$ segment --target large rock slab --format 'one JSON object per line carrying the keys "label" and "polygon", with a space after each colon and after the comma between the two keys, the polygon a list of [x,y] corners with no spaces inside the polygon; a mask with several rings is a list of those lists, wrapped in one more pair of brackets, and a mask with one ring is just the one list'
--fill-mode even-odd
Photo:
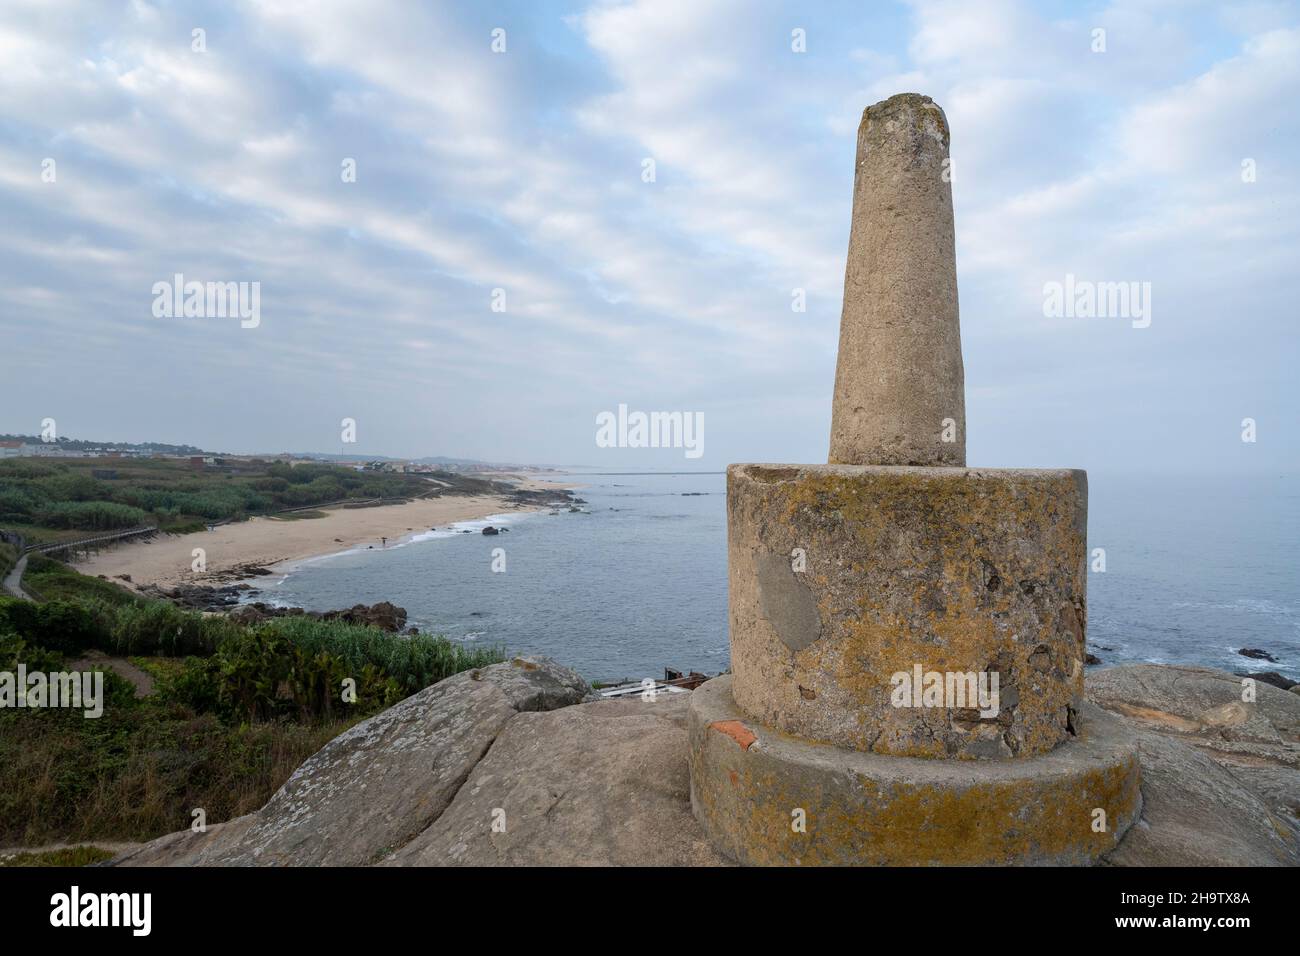
{"label": "large rock slab", "polygon": [[1223,671],[1189,666],[1157,665],[1126,665],[1091,672],[1087,678],[1087,694],[1093,701],[1158,731],[1184,737],[1193,744],[1225,754],[1241,753],[1272,758],[1300,768],[1300,696],[1259,681],[1254,682],[1254,702],[1243,702],[1243,678]]}
{"label": "large rock slab", "polygon": [[708,843],[690,811],[686,719],[689,693],[661,693],[655,701],[632,699],[601,701],[541,714],[521,714],[510,721],[437,822],[385,861],[385,865],[616,865],[671,866],[720,865],[726,862]]}
{"label": "large rock slab", "polygon": [[[448,679],[352,729],[311,757],[262,810],[195,833],[187,830],[160,838],[116,859],[118,865],[312,864],[463,865],[589,864],[712,865],[726,862],[710,845],[689,810],[686,711],[691,694],[660,695],[658,701],[621,700],[580,703],[589,693],[578,675],[548,661],[522,659]],[[1141,768],[1142,814],[1104,861],[1117,866],[1300,865],[1300,827],[1295,818],[1300,776],[1294,762],[1300,698],[1264,684],[1257,687],[1257,700],[1243,716],[1233,705],[1240,703],[1240,677],[1206,669],[1145,665],[1089,673],[1088,694],[1134,729]],[[497,808],[504,810],[504,832],[492,831]],[[745,741],[734,736],[722,742],[739,752]],[[968,772],[986,762],[961,761]]]}
{"label": "large rock slab", "polygon": [[518,658],[509,662],[459,674],[427,688],[338,736],[303,764],[261,810],[199,840],[173,834],[153,842],[116,861],[126,865],[367,865],[422,831],[442,813],[508,721],[523,711],[543,711],[576,703],[591,696],[588,684],[576,673],[544,658]]}
{"label": "large rock slab", "polygon": [[1143,809],[1139,820],[1130,828],[1123,841],[1105,857],[1105,862],[1119,866],[1300,866],[1300,847],[1295,826],[1278,814],[1248,785],[1248,779],[1232,773],[1189,744],[1157,732],[1139,731],[1138,739]]}
{"label": "large rock slab", "polygon": [[1143,814],[1120,845],[1106,857],[1111,864],[1128,866],[1300,865],[1300,697],[1257,681],[1254,702],[1243,701],[1242,677],[1206,668],[1159,665],[1130,665],[1093,672],[1087,676],[1087,694],[1092,701],[1126,718],[1137,729],[1142,772]]}
{"label": "large rock slab", "polygon": [[196,866],[213,865],[215,856],[237,841],[256,820],[256,813],[252,813],[226,821],[208,826],[203,831],[185,830],[165,835],[120,854],[106,864],[113,866]]}

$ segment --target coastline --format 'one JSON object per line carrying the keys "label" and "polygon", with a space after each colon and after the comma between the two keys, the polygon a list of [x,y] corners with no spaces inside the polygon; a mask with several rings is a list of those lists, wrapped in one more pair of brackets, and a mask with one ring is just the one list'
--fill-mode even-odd
{"label": "coastline", "polygon": [[[221,585],[247,578],[246,569],[288,565],[369,546],[380,549],[386,536],[390,545],[456,522],[482,519],[493,515],[537,510],[537,505],[519,504],[500,494],[420,499],[400,504],[363,508],[324,508],[325,517],[290,520],[256,517],[201,532],[182,535],[162,535],[149,541],[122,544],[74,563],[81,574],[100,575],[135,591],[149,585],[171,589],[179,585]],[[520,490],[572,490],[568,484],[520,482],[515,486]],[[196,548],[203,548],[207,569],[201,573],[191,570]]]}

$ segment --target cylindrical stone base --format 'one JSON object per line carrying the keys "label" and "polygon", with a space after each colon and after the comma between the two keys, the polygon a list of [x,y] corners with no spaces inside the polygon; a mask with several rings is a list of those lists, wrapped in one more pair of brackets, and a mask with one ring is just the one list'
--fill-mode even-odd
{"label": "cylindrical stone base", "polygon": [[1077,735],[1082,694],[1086,611],[1086,474],[1073,470],[999,470],[881,466],[741,464],[727,469],[731,656],[736,703],[751,717],[777,730],[855,750],[895,755],[966,759],[1020,757],[1045,753]]}
{"label": "cylindrical stone base", "polygon": [[1023,759],[960,761],[884,756],[811,743],[767,729],[743,713],[731,699],[732,677],[723,675],[694,690],[688,718],[692,809],[714,846],[742,864],[759,865],[1084,865],[1114,848],[1141,810],[1136,741],[1119,720],[1086,703],[1087,731],[1047,754]]}

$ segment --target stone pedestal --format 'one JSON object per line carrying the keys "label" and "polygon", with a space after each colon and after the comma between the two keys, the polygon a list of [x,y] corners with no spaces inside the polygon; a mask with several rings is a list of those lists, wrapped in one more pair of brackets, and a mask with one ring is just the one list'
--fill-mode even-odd
{"label": "stone pedestal", "polygon": [[1087,863],[1113,847],[1140,811],[1136,748],[1123,726],[1082,702],[1086,615],[1086,475],[1077,470],[1017,470],[875,466],[741,464],[728,468],[728,535],[732,674],[709,682],[693,694],[690,720],[693,811],[717,847],[740,862],[759,864],[960,865]]}
{"label": "stone pedestal", "polygon": [[727,470],[731,673],[695,690],[689,718],[693,810],[717,849],[742,862],[761,864],[1083,864],[1113,848],[1141,810],[1135,743],[1117,722],[1084,705],[1087,485],[1083,471],[965,468],[964,371],[960,346],[946,118],[928,97],[903,93],[866,109],[860,130],[828,465],[733,465]]}
{"label": "stone pedestal", "polygon": [[1086,865],[1114,847],[1141,811],[1136,741],[1118,720],[1089,704],[1083,706],[1085,731],[1047,754],[1027,759],[955,761],[886,756],[808,742],[763,726],[734,704],[730,675],[711,680],[693,692],[688,721],[692,809],[716,848],[738,862],[753,865]]}
{"label": "stone pedestal", "polygon": [[[825,465],[733,465],[727,470],[731,657],[735,700],[749,715],[777,730],[857,750],[906,756],[971,758],[1025,756],[1047,752],[1070,737],[1083,691],[1086,575],[1086,477],[1083,472]],[[997,714],[981,717],[975,701],[945,701],[945,707],[896,705],[909,686],[923,692],[926,674],[973,675],[998,692]],[[956,690],[971,688],[954,678]]]}

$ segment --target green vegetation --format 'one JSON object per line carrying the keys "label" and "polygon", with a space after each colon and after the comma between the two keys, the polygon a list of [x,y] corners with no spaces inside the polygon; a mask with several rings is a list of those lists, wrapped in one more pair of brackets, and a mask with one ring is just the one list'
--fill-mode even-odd
{"label": "green vegetation", "polygon": [[[451,476],[451,490],[432,485],[423,476],[377,471],[360,471],[328,464],[291,465],[286,462],[240,461],[198,467],[179,459],[57,459],[19,458],[0,461],[0,527],[22,532],[30,543],[55,542],[139,526],[156,526],[168,532],[181,533],[203,529],[208,523],[343,501],[410,498],[435,493],[479,493],[488,482]],[[299,512],[295,517],[315,517],[319,512]],[[459,487],[464,482],[474,482],[474,487]]]}
{"label": "green vegetation", "polygon": [[11,633],[22,637],[31,645],[70,655],[96,649],[112,656],[195,657],[222,660],[237,652],[270,667],[266,654],[285,657],[284,667],[292,666],[292,653],[342,667],[346,675],[358,680],[367,667],[393,681],[403,697],[462,670],[484,666],[505,659],[498,648],[467,648],[441,637],[429,635],[394,635],[373,627],[302,617],[279,617],[248,627],[224,617],[185,611],[166,601],[138,599],[118,605],[91,600],[56,600],[37,603],[0,596],[0,635]]}
{"label": "green vegetation", "polygon": [[122,706],[107,706],[101,719],[89,720],[72,710],[0,710],[0,762],[6,767],[7,785],[0,789],[0,842],[10,845],[38,845],[55,841],[145,840],[189,826],[192,808],[203,808],[211,824],[258,809],[303,761],[361,716],[325,723],[269,722],[237,725],[150,697]]}
{"label": "green vegetation", "polygon": [[442,637],[422,634],[399,638],[376,628],[302,617],[285,617],[271,620],[260,626],[260,632],[286,639],[305,653],[316,656],[325,654],[340,661],[350,673],[357,674],[367,667],[373,667],[398,683],[403,697],[461,671],[481,667],[504,660],[504,655],[499,648],[471,648],[456,644]]}
{"label": "green vegetation", "polygon": [[282,520],[286,521],[305,520],[315,519],[327,517],[327,512],[313,509],[308,510],[289,512],[273,516],[273,520]]}
{"label": "green vegetation", "polygon": [[5,857],[0,857],[0,867],[81,867],[105,861],[112,858],[115,854],[102,848],[90,845],[82,845],[37,852],[24,852]]}
{"label": "green vegetation", "polygon": [[0,845],[112,839],[144,840],[188,826],[192,808],[203,807],[212,824],[260,807],[302,761],[350,725],[449,675],[505,659],[499,648],[467,649],[438,636],[390,634],[375,628],[300,617],[275,618],[252,626],[183,610],[167,602],[143,599],[101,580],[88,578],[55,561],[32,557],[38,590],[60,595],[40,603],[0,597],[0,670],[59,671],[91,649],[129,660],[155,678],[154,693],[138,698],[132,683],[105,669],[105,713],[96,720],[69,709],[0,709],[0,765],[6,768],[6,786],[0,789]]}
{"label": "green vegetation", "polygon": [[64,501],[44,504],[35,509],[32,516],[35,523],[52,528],[94,531],[111,531],[144,525],[148,516],[142,509],[109,501]]}
{"label": "green vegetation", "polygon": [[[296,645],[291,639],[272,630],[261,628],[242,632],[223,642],[211,657],[187,659],[183,668],[163,684],[162,694],[199,712],[216,713],[228,722],[265,721],[281,717],[307,722],[327,720],[353,712],[373,713],[406,697],[399,683],[370,662],[352,669],[340,658],[325,651],[314,652]],[[355,683],[355,701],[344,702],[339,691],[349,677]],[[390,643],[403,640],[385,635]]]}
{"label": "green vegetation", "polygon": [[18,550],[15,546],[0,540],[0,581],[9,574],[17,562],[20,556]]}
{"label": "green vegetation", "polygon": [[136,603],[139,599],[134,593],[108,580],[80,574],[63,563],[34,552],[29,554],[27,565],[22,578],[24,589],[46,600],[86,601],[91,600],[116,605]]}

